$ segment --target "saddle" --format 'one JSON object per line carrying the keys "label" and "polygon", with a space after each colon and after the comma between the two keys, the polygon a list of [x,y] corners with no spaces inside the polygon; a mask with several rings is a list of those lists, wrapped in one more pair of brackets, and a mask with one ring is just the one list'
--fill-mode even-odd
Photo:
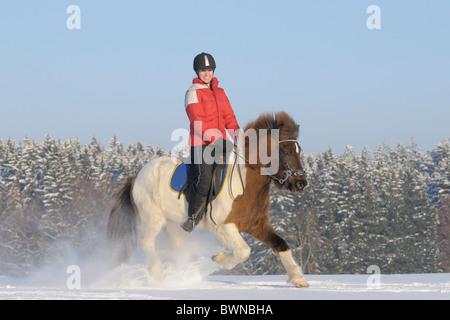
{"label": "saddle", "polygon": [[[228,163],[224,164],[215,164],[213,170],[211,182],[208,195],[207,195],[205,208],[199,214],[196,219],[200,221],[208,210],[208,205],[210,208],[210,214],[211,220],[215,223],[214,219],[212,217],[212,201],[217,198],[223,189],[229,167]],[[170,181],[170,189],[179,194],[178,198],[180,199],[181,195],[184,194],[188,203],[190,203],[191,193],[195,192],[193,187],[192,180],[189,176],[189,173],[191,165],[183,162],[177,165],[173,171]]]}
{"label": "saddle", "polygon": [[[174,192],[179,193],[179,198],[183,193],[186,197],[189,203],[189,193],[191,184],[188,178],[189,171],[191,165],[186,163],[182,162],[175,167],[172,173],[170,181],[170,189]],[[228,170],[228,164],[215,164],[213,171],[212,178],[209,195],[210,201],[214,200],[221,192],[225,183],[226,177]]]}

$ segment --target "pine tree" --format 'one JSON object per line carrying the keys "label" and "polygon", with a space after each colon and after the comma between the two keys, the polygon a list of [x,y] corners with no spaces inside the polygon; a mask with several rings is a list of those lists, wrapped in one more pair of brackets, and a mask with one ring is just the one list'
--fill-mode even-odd
{"label": "pine tree", "polygon": [[81,177],[86,180],[95,182],[97,186],[101,185],[101,181],[102,175],[105,171],[104,148],[100,143],[98,139],[94,136],[91,141],[91,143],[87,145],[83,148],[82,153],[80,158],[81,164]]}
{"label": "pine tree", "polygon": [[440,268],[445,272],[450,272],[450,196],[448,195],[441,199],[438,211],[439,215],[438,236],[439,258],[441,263]]}
{"label": "pine tree", "polygon": [[[407,262],[408,267],[404,267],[406,272],[433,272],[437,271],[436,251],[437,247],[437,220],[436,222],[437,213],[436,209],[432,207],[427,192],[427,179],[425,174],[419,172],[416,160],[418,156],[410,152],[412,150],[399,147],[402,154],[403,164],[400,171],[400,179],[403,183],[403,201],[402,205],[399,209],[400,213],[400,222],[404,228],[404,232],[403,241],[398,248],[401,252],[398,256],[404,256],[403,260]],[[400,270],[403,266],[397,266],[396,270]]]}
{"label": "pine tree", "polygon": [[315,191],[316,196],[314,204],[319,212],[318,220],[317,224],[322,238],[320,250],[323,258],[323,268],[332,273],[340,273],[340,264],[339,247],[341,235],[339,225],[340,221],[335,216],[337,207],[339,182],[335,179],[337,171],[336,160],[333,152],[330,147],[326,151],[318,155],[316,167],[321,184],[317,186]]}
{"label": "pine tree", "polygon": [[18,169],[21,173],[20,188],[21,190],[22,204],[25,208],[29,203],[29,202],[35,200],[39,195],[43,194],[43,190],[40,187],[39,183],[43,176],[43,166],[42,151],[40,145],[34,141],[25,138],[21,150],[21,154],[18,160],[17,165]]}
{"label": "pine tree", "polygon": [[22,207],[21,203],[20,186],[19,182],[20,180],[20,173],[17,167],[18,157],[19,159],[19,154],[14,141],[9,138],[6,143],[3,149],[3,153],[2,166],[1,166],[3,182],[5,197],[4,210],[11,212],[17,210],[18,210]]}
{"label": "pine tree", "polygon": [[430,182],[430,186],[429,191],[435,204],[440,198],[444,197],[450,193],[450,146],[449,142],[444,138],[431,153],[431,157],[434,162],[434,171],[432,174],[432,178]]}
{"label": "pine tree", "polygon": [[298,239],[298,245],[294,251],[294,257],[298,257],[299,263],[304,273],[317,273],[321,272],[321,254],[320,249],[322,245],[322,239],[318,227],[318,220],[319,212],[314,205],[315,192],[315,188],[319,183],[317,175],[314,175],[314,159],[312,155],[308,155],[306,156],[302,154],[301,159],[307,178],[309,186],[302,195],[296,195],[297,200],[295,213],[293,220],[296,230],[296,234],[292,234]]}
{"label": "pine tree", "polygon": [[125,150],[123,145],[119,140],[118,142],[115,134],[109,143],[110,148],[109,155],[107,161],[107,170],[111,176],[120,181],[124,178],[125,169],[128,164],[127,161],[127,157],[125,157]]}

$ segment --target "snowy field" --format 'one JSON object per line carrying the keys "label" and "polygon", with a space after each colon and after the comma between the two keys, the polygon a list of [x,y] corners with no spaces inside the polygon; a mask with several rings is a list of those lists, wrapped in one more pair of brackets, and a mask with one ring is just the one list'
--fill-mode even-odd
{"label": "snowy field", "polygon": [[168,273],[164,279],[152,280],[148,275],[145,265],[122,265],[103,277],[94,280],[90,279],[88,284],[83,286],[83,279],[79,289],[68,289],[66,284],[54,285],[49,286],[41,284],[35,279],[21,279],[4,276],[0,276],[0,299],[108,299],[185,300],[292,300],[327,299],[450,299],[450,274],[381,275],[378,288],[372,287],[368,280],[371,275],[306,275],[311,288],[298,289],[287,284],[285,276],[203,276],[195,271],[191,274],[186,270],[182,271],[178,270],[172,274]]}
{"label": "snowy field", "polygon": [[148,273],[145,256],[139,248],[135,252],[129,264],[124,264],[112,269],[105,261],[105,249],[100,245],[98,251],[88,256],[78,255],[76,251],[68,245],[66,255],[49,261],[38,270],[22,278],[0,275],[0,300],[19,299],[135,300],[288,300],[331,299],[437,299],[450,300],[450,273],[436,274],[416,274],[394,275],[374,274],[348,275],[306,275],[306,280],[310,283],[310,288],[296,288],[286,283],[287,276],[281,275],[228,276],[211,274],[221,268],[209,258],[222,248],[218,241],[207,232],[197,232],[190,237],[186,249],[176,254],[164,248],[166,244],[163,236],[160,240],[160,256],[163,261],[163,272],[161,277],[153,278]]}

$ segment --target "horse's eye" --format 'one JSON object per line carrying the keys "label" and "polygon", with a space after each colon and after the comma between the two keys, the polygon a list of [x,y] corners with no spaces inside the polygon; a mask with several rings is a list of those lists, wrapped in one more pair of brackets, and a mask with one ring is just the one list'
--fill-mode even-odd
{"label": "horse's eye", "polygon": [[292,153],[289,151],[285,151],[287,150],[280,149],[283,154],[285,155],[289,155]]}

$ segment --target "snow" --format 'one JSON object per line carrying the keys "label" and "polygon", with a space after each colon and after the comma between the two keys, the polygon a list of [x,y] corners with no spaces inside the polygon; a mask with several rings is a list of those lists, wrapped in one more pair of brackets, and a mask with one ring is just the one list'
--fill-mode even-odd
{"label": "snow", "polygon": [[311,287],[299,289],[286,283],[287,275],[251,275],[247,276],[227,275],[211,275],[221,268],[209,258],[223,248],[215,237],[206,231],[196,230],[189,239],[186,249],[176,254],[167,248],[166,238],[162,235],[159,239],[159,253],[163,262],[163,271],[161,277],[153,277],[147,272],[146,257],[139,246],[129,263],[113,268],[105,261],[106,249],[99,244],[96,253],[89,255],[80,255],[69,243],[65,249],[66,254],[49,260],[39,269],[22,278],[0,275],[0,300],[12,299],[23,300],[46,299],[69,300],[237,300],[273,300],[344,299],[431,299],[450,300],[450,273],[420,274],[383,274],[382,269],[376,268],[369,271],[381,273],[353,275],[304,275]]}
{"label": "snow", "polygon": [[88,300],[92,299],[137,300],[143,299],[150,300],[295,300],[322,299],[431,299],[450,300],[450,274],[423,274],[381,275],[379,285],[376,289],[367,284],[371,275],[305,275],[311,287],[300,289],[291,286],[286,283],[286,276],[280,275],[262,275],[244,276],[216,275],[202,276],[195,267],[191,274],[188,266],[183,270],[172,270],[166,273],[163,279],[155,280],[149,276],[145,265],[138,264],[134,265],[123,265],[96,279],[85,285],[81,281],[81,289],[67,289],[66,285],[49,286],[45,285],[36,285],[36,279],[20,279],[7,276],[0,276],[0,299],[77,299]]}

